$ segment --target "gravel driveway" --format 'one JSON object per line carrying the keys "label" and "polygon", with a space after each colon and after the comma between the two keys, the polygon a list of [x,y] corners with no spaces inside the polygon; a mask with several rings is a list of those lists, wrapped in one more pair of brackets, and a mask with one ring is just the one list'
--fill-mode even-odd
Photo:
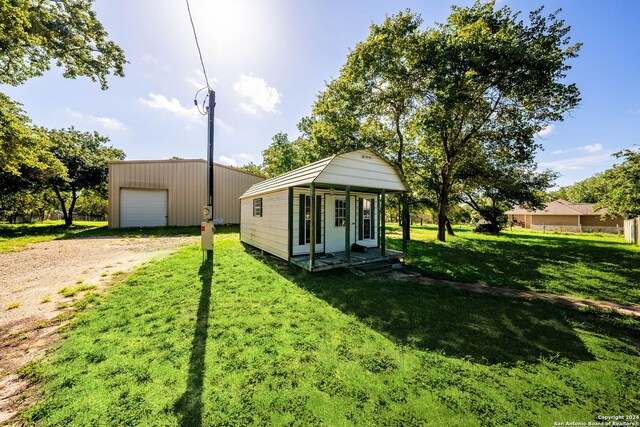
{"label": "gravel driveway", "polygon": [[27,385],[18,379],[16,372],[18,368],[31,360],[44,354],[44,350],[55,340],[54,330],[58,326],[41,327],[43,323],[70,309],[73,297],[65,297],[58,292],[63,288],[84,285],[96,285],[99,290],[109,285],[113,275],[129,272],[151,259],[165,256],[183,246],[196,243],[199,237],[187,236],[138,238],[102,237],[52,241],[29,245],[24,251],[9,253],[0,253],[0,423],[11,418],[19,407],[13,400],[25,391]]}

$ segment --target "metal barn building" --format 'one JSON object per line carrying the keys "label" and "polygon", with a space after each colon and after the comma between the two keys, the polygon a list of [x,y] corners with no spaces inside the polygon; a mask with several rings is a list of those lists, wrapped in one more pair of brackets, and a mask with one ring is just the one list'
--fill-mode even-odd
{"label": "metal barn building", "polygon": [[404,256],[403,252],[387,249],[385,243],[385,194],[406,192],[410,190],[404,177],[397,168],[373,150],[365,149],[327,158],[254,185],[241,196],[242,219],[241,224],[241,241],[263,250],[311,271],[316,271],[400,258]]}
{"label": "metal barn building", "polygon": [[[202,209],[207,203],[207,161],[199,159],[193,160],[162,160],[116,161],[109,162],[109,228],[143,227],[156,226],[186,226],[199,225],[202,220]],[[240,224],[240,196],[254,184],[263,181],[264,177],[239,169],[214,163],[214,223],[219,224]]]}

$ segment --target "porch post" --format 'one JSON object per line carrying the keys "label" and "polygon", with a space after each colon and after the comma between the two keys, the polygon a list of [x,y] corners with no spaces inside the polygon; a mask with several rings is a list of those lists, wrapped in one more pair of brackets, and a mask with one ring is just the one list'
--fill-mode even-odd
{"label": "porch post", "polygon": [[[293,187],[289,187],[288,192],[288,259],[290,262],[293,252],[293,218],[294,212],[293,214],[294,200],[294,191]],[[302,206],[298,208],[302,209]]]}
{"label": "porch post", "polygon": [[310,197],[311,199],[310,212],[310,262],[309,271],[312,273],[315,265],[315,253],[316,221],[316,217],[315,212],[316,208],[315,183],[312,182],[310,185]]}
{"label": "porch post", "polygon": [[[409,204],[407,199],[407,203],[403,203],[403,225],[402,250],[405,255],[408,251],[408,243],[407,239],[410,234],[410,221]],[[403,197],[408,197],[408,195],[404,193]],[[406,213],[404,213],[404,209],[406,209]],[[409,221],[405,221],[408,217]]]}
{"label": "porch post", "polygon": [[347,186],[345,196],[346,197],[345,204],[345,211],[346,209],[345,216],[345,254],[347,262],[350,262],[350,249],[351,245],[350,240],[350,227],[351,223],[350,210],[350,186]]}
{"label": "porch post", "polygon": [[379,234],[381,251],[381,255],[384,257],[386,256],[385,233],[385,220],[386,216],[385,207],[385,191],[386,190],[382,189],[379,206],[380,206],[380,229]]}

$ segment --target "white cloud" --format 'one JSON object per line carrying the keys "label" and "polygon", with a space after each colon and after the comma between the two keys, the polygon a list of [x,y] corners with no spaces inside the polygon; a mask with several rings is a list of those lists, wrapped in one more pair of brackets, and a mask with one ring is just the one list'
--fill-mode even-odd
{"label": "white cloud", "polygon": [[83,114],[68,108],[67,109],[68,114],[75,118],[81,119],[94,125],[97,125],[105,129],[117,131],[124,130],[127,128],[122,122],[115,118],[109,117],[95,116],[87,114]]}
{"label": "white cloud", "polygon": [[225,165],[237,167],[237,162],[233,158],[222,155],[218,157],[220,158],[219,159],[220,163]]}
{"label": "white cloud", "polygon": [[242,110],[248,114],[255,115],[260,110],[270,113],[277,113],[276,106],[281,102],[282,96],[276,88],[269,86],[265,80],[258,77],[241,74],[238,80],[234,83],[233,88],[235,92],[245,99],[239,104]]}
{"label": "white cloud", "polygon": [[594,153],[602,151],[602,144],[598,143],[596,144],[586,145],[578,148],[581,150],[590,153]]}
{"label": "white cloud", "polygon": [[602,151],[603,147],[599,142],[595,144],[591,144],[567,149],[561,149],[553,151],[552,154],[561,154],[580,151],[588,153],[596,153]]}
{"label": "white cloud", "polygon": [[193,122],[200,121],[203,117],[195,106],[187,107],[182,105],[178,99],[174,98],[170,99],[161,94],[149,93],[149,99],[139,98],[139,100],[142,104],[154,109],[164,110],[179,118],[188,120]]}
{"label": "white cloud", "polygon": [[114,118],[106,117],[92,117],[92,121],[93,120],[98,123],[103,127],[108,129],[117,130],[123,130],[126,128],[124,124],[118,120]]}
{"label": "white cloud", "polygon": [[540,170],[548,168],[557,171],[572,171],[581,170],[593,165],[601,164],[611,160],[611,155],[609,153],[591,156],[585,156],[568,159],[539,163]]}
{"label": "white cloud", "polygon": [[555,128],[555,126],[551,124],[550,124],[546,126],[537,133],[537,136],[542,137],[550,135],[553,132]]}
{"label": "white cloud", "polygon": [[251,162],[255,162],[255,157],[250,154],[246,153],[241,153],[237,154],[233,154],[228,156],[224,155],[220,155],[219,158],[220,163],[227,165],[236,167],[239,165],[243,165]]}

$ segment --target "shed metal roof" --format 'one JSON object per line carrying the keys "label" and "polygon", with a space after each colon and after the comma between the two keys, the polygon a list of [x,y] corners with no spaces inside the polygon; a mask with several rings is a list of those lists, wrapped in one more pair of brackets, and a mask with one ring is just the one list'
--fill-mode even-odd
{"label": "shed metal roof", "polygon": [[[337,178],[335,171],[330,171],[331,167],[344,168],[344,164],[339,161],[349,159],[353,160],[355,156],[362,155],[364,159],[368,156],[374,156],[387,164],[389,171],[393,171],[394,179],[398,182],[394,184],[390,181],[385,183],[378,178],[371,176],[365,186],[372,189],[382,189],[399,192],[409,191],[409,187],[404,177],[396,166],[371,149],[365,149],[339,155],[331,156],[278,176],[253,185],[239,198],[244,198],[272,192],[296,186],[306,186],[312,183],[339,186],[354,185],[353,182],[362,182],[367,180],[367,173],[374,173],[363,169],[355,168],[347,170]],[[362,187],[362,183],[357,185]]]}

